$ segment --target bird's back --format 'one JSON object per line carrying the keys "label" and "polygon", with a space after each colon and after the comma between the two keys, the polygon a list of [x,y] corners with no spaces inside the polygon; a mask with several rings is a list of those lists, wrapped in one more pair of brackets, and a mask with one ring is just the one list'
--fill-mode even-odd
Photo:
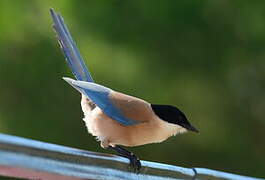
{"label": "bird's back", "polygon": [[124,94],[119,92],[114,91],[109,95],[112,103],[121,111],[122,115],[126,117],[127,118],[131,119],[140,123],[145,122],[151,121],[155,115],[152,110],[151,107],[150,103],[138,98]]}

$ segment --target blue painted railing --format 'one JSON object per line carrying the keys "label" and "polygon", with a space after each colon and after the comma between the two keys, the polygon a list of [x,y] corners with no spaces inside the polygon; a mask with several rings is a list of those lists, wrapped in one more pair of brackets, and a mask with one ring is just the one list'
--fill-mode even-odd
{"label": "blue painted railing", "polygon": [[100,153],[91,152],[42,142],[23,138],[4,134],[0,134],[0,175],[4,176],[15,177],[30,179],[57,180],[79,180],[83,179],[110,180],[133,180],[137,179],[152,180],[162,180],[181,179],[185,180],[189,179],[212,180],[262,180],[258,178],[249,177],[238,175],[202,168],[186,168],[163,164],[144,161],[142,161],[143,168],[141,173],[137,174],[131,172],[128,168],[128,160],[124,158],[117,156]]}

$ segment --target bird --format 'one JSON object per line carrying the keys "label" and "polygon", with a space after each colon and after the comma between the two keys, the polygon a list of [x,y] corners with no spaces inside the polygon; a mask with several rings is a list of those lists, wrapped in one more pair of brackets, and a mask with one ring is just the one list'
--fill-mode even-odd
{"label": "bird", "polygon": [[53,29],[55,30],[59,44],[67,62],[75,78],[75,79],[63,77],[64,80],[81,93],[81,107],[84,114],[84,121],[88,131],[91,134],[99,141],[102,148],[112,150],[121,156],[129,159],[129,164],[135,172],[140,172],[141,168],[141,163],[139,158],[133,153],[124,148],[143,145],[153,143],[159,143],[164,141],[170,137],[180,133],[184,133],[188,131],[199,132],[187,119],[184,113],[179,109],[172,105],[152,104],[142,99],[125,94],[99,84],[94,81],[70,33],[68,28],[64,22],[63,18],[60,14],[55,12],[51,7],[50,12],[53,22]]}

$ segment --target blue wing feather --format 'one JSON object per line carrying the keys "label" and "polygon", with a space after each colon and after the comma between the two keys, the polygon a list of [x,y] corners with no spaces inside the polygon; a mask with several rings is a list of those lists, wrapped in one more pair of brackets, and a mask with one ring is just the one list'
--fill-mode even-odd
{"label": "blue wing feather", "polygon": [[112,102],[110,98],[110,94],[112,90],[108,88],[98,84],[89,82],[81,81],[76,81],[72,79],[68,78],[64,78],[66,81],[80,92],[85,95],[90,99],[106,114],[113,119],[126,126],[133,125],[134,125],[140,122],[124,117],[119,109]]}
{"label": "blue wing feather", "polygon": [[59,42],[60,42],[61,48],[65,56],[67,62],[77,80],[90,82],[94,82],[86,66],[74,41],[73,40],[69,31],[61,16],[55,13],[53,9],[49,9],[54,23],[54,28],[57,34]]}

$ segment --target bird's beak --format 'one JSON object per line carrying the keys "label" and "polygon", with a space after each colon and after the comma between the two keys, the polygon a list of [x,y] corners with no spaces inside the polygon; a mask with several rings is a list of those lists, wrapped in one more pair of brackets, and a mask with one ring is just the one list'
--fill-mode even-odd
{"label": "bird's beak", "polygon": [[199,133],[199,130],[194,127],[191,125],[186,127],[184,127],[188,130],[194,132]]}

